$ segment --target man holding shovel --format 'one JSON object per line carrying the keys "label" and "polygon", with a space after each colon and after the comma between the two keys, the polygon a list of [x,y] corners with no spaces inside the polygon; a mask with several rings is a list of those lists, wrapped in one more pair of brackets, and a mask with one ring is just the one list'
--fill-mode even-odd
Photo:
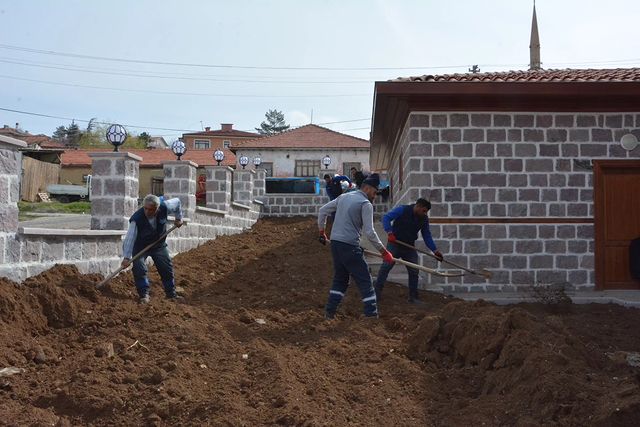
{"label": "man holding shovel", "polygon": [[364,257],[363,250],[360,246],[360,237],[362,232],[382,255],[384,260],[388,262],[394,262],[391,253],[385,249],[373,227],[373,203],[379,184],[379,178],[377,174],[373,174],[363,181],[362,186],[359,190],[344,194],[326,204],[320,208],[318,217],[319,237],[320,242],[324,244],[328,239],[324,230],[327,217],[335,213],[335,219],[331,233],[331,250],[333,259],[334,273],[333,283],[329,295],[325,310],[325,318],[333,319],[347,289],[350,276],[353,277],[360,291],[364,308],[364,314],[368,317],[378,317],[376,297],[368,267]]}
{"label": "man holding shovel", "polygon": [[166,232],[167,215],[172,214],[175,218],[174,225],[179,228],[183,225],[180,199],[176,198],[161,201],[159,197],[149,194],[143,199],[143,206],[132,215],[129,221],[129,227],[123,245],[123,255],[122,268],[128,267],[134,254],[137,254],[147,246],[158,241],[141,256],[134,261],[132,269],[140,303],[145,304],[150,303],[149,282],[147,275],[147,267],[145,261],[147,257],[151,257],[161,277],[166,297],[174,301],[182,298],[176,294],[172,262],[166,245],[165,238],[160,239]]}
{"label": "man holding shovel", "polygon": [[[415,204],[398,206],[384,215],[382,220],[384,229],[388,234],[388,242],[387,247],[393,256],[415,264],[419,261],[416,250],[396,243],[397,240],[413,247],[418,236],[418,232],[421,232],[424,242],[438,260],[443,261],[442,253],[437,249],[430,232],[428,215],[431,205],[429,201],[419,198]],[[419,303],[418,288],[418,270],[407,266],[409,286],[409,303]],[[394,264],[385,261],[379,270],[375,285],[376,295],[380,297],[388,275]]]}

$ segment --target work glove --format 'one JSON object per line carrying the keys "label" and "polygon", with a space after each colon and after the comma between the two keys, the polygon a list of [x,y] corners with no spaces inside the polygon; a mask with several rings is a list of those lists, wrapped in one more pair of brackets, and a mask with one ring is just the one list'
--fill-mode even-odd
{"label": "work glove", "polygon": [[319,235],[318,239],[321,244],[325,245],[328,240],[329,240],[326,234],[324,229],[320,229],[319,231]]}
{"label": "work glove", "polygon": [[442,253],[438,250],[437,250],[433,252],[434,256],[439,260],[437,261],[443,261],[443,257]]}
{"label": "work glove", "polygon": [[384,249],[381,251],[382,257],[384,262],[388,264],[393,264],[394,262],[394,258],[391,252],[386,249]]}
{"label": "work glove", "polygon": [[131,259],[127,258],[124,258],[121,264],[122,269],[123,268],[127,268],[131,263]]}
{"label": "work glove", "polygon": [[388,233],[388,243],[395,243],[397,239],[394,233],[393,232],[389,232],[391,233]]}
{"label": "work glove", "polygon": [[184,224],[183,220],[179,219],[175,219],[174,224],[177,228],[179,228]]}

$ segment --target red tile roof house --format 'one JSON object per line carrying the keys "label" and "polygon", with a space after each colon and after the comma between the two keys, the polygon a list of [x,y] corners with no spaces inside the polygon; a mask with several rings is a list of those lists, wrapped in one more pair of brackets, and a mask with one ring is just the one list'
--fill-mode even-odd
{"label": "red tile roof house", "polygon": [[[262,160],[262,166],[267,172],[267,176],[282,177],[310,177],[321,176],[325,173],[333,173],[348,174],[351,167],[361,170],[369,170],[369,142],[363,139],[340,133],[317,125],[309,124],[279,134],[232,144],[231,149],[239,157],[244,154],[251,159],[259,156]],[[331,158],[331,163],[327,169],[322,164],[322,159],[327,155]]]}
{"label": "red tile roof house", "polygon": [[[162,184],[164,177],[162,162],[177,159],[171,150],[157,149],[120,149],[142,157],[139,175],[139,194],[141,198],[147,194],[152,193],[160,195],[164,192]],[[87,175],[91,173],[91,159],[88,154],[97,151],[113,151],[92,149],[88,150],[65,150],[61,157],[60,183],[83,185]],[[188,150],[181,159],[192,161],[198,164],[198,175],[205,175],[204,167],[218,164],[213,157],[213,150]],[[234,166],[236,162],[235,154],[229,150],[224,149],[225,159],[221,165]]]}
{"label": "red tile roof house", "polygon": [[640,236],[640,148],[636,148],[640,130],[640,68],[589,70],[549,70],[419,76],[376,83],[371,148],[371,169],[388,171],[392,189],[392,205],[410,203],[419,197],[430,199],[433,205],[431,213],[433,237],[446,258],[478,268],[486,267],[495,273],[488,282],[477,276],[441,279],[428,277],[426,287],[442,287],[445,292],[525,290],[532,285],[561,284],[567,288],[585,290],[640,289],[640,282],[629,273],[629,241]]}

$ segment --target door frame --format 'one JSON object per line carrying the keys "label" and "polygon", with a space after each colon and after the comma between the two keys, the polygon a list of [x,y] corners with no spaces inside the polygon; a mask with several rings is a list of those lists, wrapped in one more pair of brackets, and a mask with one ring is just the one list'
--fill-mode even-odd
{"label": "door frame", "polygon": [[605,160],[593,160],[593,185],[594,219],[594,241],[595,239],[594,252],[595,286],[595,290],[605,290],[604,283],[604,271],[605,267],[604,246],[605,230],[603,218],[604,218],[606,198],[603,184],[606,171],[611,170],[629,168],[637,168],[640,174],[640,160],[636,159],[626,159],[614,160],[609,159]]}

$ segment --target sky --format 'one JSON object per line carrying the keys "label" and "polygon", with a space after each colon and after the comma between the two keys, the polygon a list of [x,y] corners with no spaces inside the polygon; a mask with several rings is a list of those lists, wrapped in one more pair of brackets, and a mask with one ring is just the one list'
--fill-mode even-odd
{"label": "sky", "polygon": [[[374,82],[402,76],[463,72],[476,63],[482,71],[526,70],[529,60],[529,42],[533,2],[528,0],[303,0],[236,0],[232,1],[196,0],[0,0],[0,124],[19,125],[33,134],[51,134],[56,127],[77,119],[81,129],[88,119],[124,124],[131,133],[147,132],[173,141],[184,131],[200,130],[204,126],[219,128],[220,123],[233,123],[236,129],[251,131],[258,127],[268,109],[280,109],[293,127],[312,122],[368,140],[371,123]],[[610,68],[640,66],[640,38],[637,33],[640,2],[633,0],[540,0],[536,2],[543,68]],[[62,118],[52,118],[12,112],[6,109]]]}

